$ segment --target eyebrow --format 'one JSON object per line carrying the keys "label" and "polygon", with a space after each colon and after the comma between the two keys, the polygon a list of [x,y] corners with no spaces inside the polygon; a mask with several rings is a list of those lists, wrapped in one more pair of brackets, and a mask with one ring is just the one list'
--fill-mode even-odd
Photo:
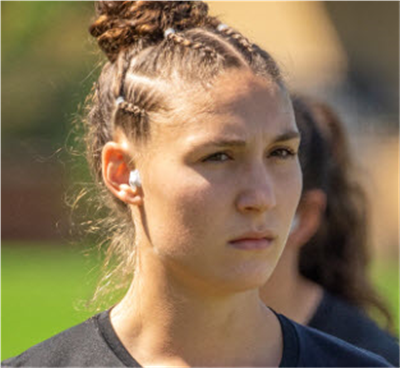
{"label": "eyebrow", "polygon": [[[218,139],[216,140],[208,141],[208,142],[200,146],[205,147],[213,146],[220,147],[245,147],[247,143],[243,140],[237,139]],[[297,131],[291,130],[282,133],[277,136],[273,139],[273,143],[291,140],[293,139],[300,138],[300,133]]]}
{"label": "eyebrow", "polygon": [[293,139],[300,138],[301,135],[300,134],[298,131],[290,130],[291,131],[287,131],[277,136],[274,140],[274,142],[286,141],[289,140]]}

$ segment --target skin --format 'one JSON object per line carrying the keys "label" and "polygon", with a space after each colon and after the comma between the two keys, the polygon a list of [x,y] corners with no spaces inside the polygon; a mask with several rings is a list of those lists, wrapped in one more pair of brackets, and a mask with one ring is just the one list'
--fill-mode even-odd
{"label": "skin", "polygon": [[302,194],[302,197],[296,213],[297,225],[291,232],[284,250],[280,259],[273,273],[266,283],[260,289],[260,296],[264,303],[280,313],[303,325],[307,325],[311,319],[319,305],[323,296],[323,290],[321,286],[301,275],[298,265],[301,248],[304,245],[316,234],[321,223],[326,206],[326,195],[321,189],[312,189]]}
{"label": "skin", "polygon": [[[286,94],[275,84],[255,76],[249,70],[235,70],[219,77],[209,91],[199,90],[193,94],[177,95],[179,114],[161,124],[153,123],[151,138],[144,147],[129,141],[123,133],[117,131],[113,141],[106,144],[103,151],[103,165],[104,181],[113,194],[130,205],[136,230],[137,266],[131,287],[125,297],[111,312],[111,320],[117,334],[131,355],[143,366],[278,366],[282,355],[282,337],[279,322],[275,316],[260,300],[258,288],[266,282],[273,270],[283,249],[301,192],[301,172],[296,153],[300,144],[291,104]],[[244,250],[233,247],[229,242],[240,237],[247,232],[269,230],[274,238],[266,249],[258,250]],[[133,190],[127,183],[131,168],[139,169],[143,187]],[[241,140],[240,145],[230,143]],[[226,141],[222,146],[216,142]]]}

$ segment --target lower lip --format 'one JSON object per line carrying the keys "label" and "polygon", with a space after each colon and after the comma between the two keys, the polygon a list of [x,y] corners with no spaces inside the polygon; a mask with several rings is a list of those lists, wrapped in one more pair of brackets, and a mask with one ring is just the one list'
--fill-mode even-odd
{"label": "lower lip", "polygon": [[235,248],[243,250],[262,250],[267,248],[270,247],[273,241],[270,239],[242,239],[244,240],[232,241],[228,243],[233,246]]}

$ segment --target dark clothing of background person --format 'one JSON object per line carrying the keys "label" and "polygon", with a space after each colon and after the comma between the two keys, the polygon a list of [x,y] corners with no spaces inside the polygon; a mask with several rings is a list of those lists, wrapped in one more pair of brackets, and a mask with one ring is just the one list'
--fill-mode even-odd
{"label": "dark clothing of background person", "polygon": [[361,348],[375,353],[383,357],[396,367],[400,367],[399,358],[400,348],[398,342],[393,336],[383,330],[372,320],[358,308],[335,296],[325,290],[322,300],[308,325],[309,326],[339,338]]}

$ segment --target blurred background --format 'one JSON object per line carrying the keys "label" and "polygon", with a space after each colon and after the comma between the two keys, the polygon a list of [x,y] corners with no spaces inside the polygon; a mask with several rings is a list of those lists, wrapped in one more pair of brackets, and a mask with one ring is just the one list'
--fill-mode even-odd
{"label": "blurred background", "polygon": [[[1,152],[2,252],[2,320],[1,360],[16,354],[64,329],[82,321],[93,313],[84,307],[84,301],[91,297],[97,278],[99,257],[85,254],[91,240],[79,243],[77,235],[71,235],[71,224],[75,221],[67,204],[68,198],[80,184],[89,180],[83,158],[71,156],[70,148],[75,146],[75,137],[70,128],[79,117],[84,100],[100,71],[103,58],[86,30],[93,19],[93,3],[76,1],[33,2],[3,1],[1,5],[1,93],[2,147]],[[269,51],[278,61],[291,88],[325,100],[332,105],[346,124],[354,154],[361,168],[360,179],[364,181],[371,199],[371,239],[373,259],[371,277],[393,312],[398,326],[398,187],[399,59],[399,2],[210,2],[211,12]]]}

